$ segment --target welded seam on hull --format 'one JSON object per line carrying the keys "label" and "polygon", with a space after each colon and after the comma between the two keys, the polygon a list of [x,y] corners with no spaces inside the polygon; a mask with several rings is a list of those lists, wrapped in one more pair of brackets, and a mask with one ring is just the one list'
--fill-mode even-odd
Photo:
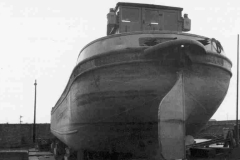
{"label": "welded seam on hull", "polygon": [[59,131],[52,129],[50,130],[52,131],[62,135],[62,134],[66,134],[64,135],[69,134],[73,134],[78,132],[78,130],[74,130],[64,131]]}
{"label": "welded seam on hull", "polygon": [[232,63],[230,59],[223,55],[215,53],[215,52],[207,50],[207,54],[209,55],[216,56],[216,57],[224,59],[231,64],[232,67]]}
{"label": "welded seam on hull", "polygon": [[[142,81],[141,80],[146,78],[141,78],[143,79],[138,79],[134,81],[131,80],[127,81],[123,82],[125,81],[118,81],[112,80],[104,79],[105,82],[114,82],[124,84],[134,84],[138,81]],[[113,90],[118,87],[118,85],[116,85],[112,88]],[[154,81],[158,78],[153,79],[149,80],[150,82],[153,81]],[[170,84],[170,81],[167,81],[169,82],[165,82],[168,84]]]}
{"label": "welded seam on hull", "polygon": [[[148,90],[142,90],[144,91],[136,90],[132,90],[128,91],[118,91],[117,93],[114,91],[105,91],[94,93],[82,94],[82,95],[77,97],[78,100],[79,98],[78,105],[83,105],[92,103],[96,102],[100,100],[100,101],[108,99],[111,99],[116,97],[123,98],[141,98],[139,97],[146,98],[153,97],[155,97],[150,100],[146,100],[144,99],[144,103],[148,103],[154,100],[158,97],[158,93],[156,91]],[[113,88],[112,88],[113,90],[115,89]],[[142,98],[141,100],[143,100]],[[92,98],[89,98],[90,97]]]}
{"label": "welded seam on hull", "polygon": [[159,60],[138,60],[136,61],[120,62],[112,64],[108,64],[101,66],[91,68],[84,71],[76,75],[72,80],[68,87],[68,90],[67,90],[65,95],[60,102],[56,102],[58,103],[57,106],[56,105],[52,111],[52,115],[55,111],[61,104],[65,99],[68,94],[71,87],[73,83],[77,78],[86,73],[94,70],[108,67],[120,65],[135,63],[139,63],[154,62],[159,62]]}
{"label": "welded seam on hull", "polygon": [[101,57],[112,55],[110,56],[117,54],[123,54],[130,50],[132,52],[141,52],[145,49],[149,47],[144,46],[142,47],[135,47],[120,49],[116,51],[109,51],[102,53],[100,53],[96,55],[94,55],[85,59],[80,62],[77,63],[74,69],[79,65],[81,65],[89,61],[94,60],[98,58],[102,58]]}
{"label": "welded seam on hull", "polygon": [[[130,125],[134,126],[138,126],[137,125],[141,126],[144,125],[158,125],[159,121],[149,121],[147,122],[100,122],[84,123],[71,123],[70,125],[75,127],[80,128],[87,127],[91,126],[96,127],[100,125],[102,126],[106,125],[104,126],[108,125],[121,126],[125,126],[127,125],[132,126]],[[70,124],[65,124],[67,125],[63,125],[60,127],[70,126],[68,125]],[[126,128],[123,130],[128,131]],[[57,131],[56,130],[54,131],[59,132],[61,131]]]}
{"label": "welded seam on hull", "polygon": [[[113,115],[109,117],[104,118],[96,122],[97,123],[104,121],[104,120],[112,118],[117,117],[122,114],[126,113],[133,110],[137,108],[138,107],[134,107],[130,108],[124,111],[117,114]],[[155,97],[157,98],[154,98],[144,103],[148,103],[157,99],[159,97]]]}
{"label": "welded seam on hull", "polygon": [[[68,83],[67,85],[67,89],[68,88],[64,97],[60,102],[57,102],[57,106],[54,107],[52,111],[52,115],[55,111],[61,104],[65,99],[68,94],[71,87],[74,81],[80,76],[88,72],[92,71],[96,69],[98,69],[114,66],[134,63],[138,63],[155,62],[159,62],[159,60],[133,60],[131,61],[123,62],[119,62],[110,64],[106,64],[102,66],[92,67],[94,68],[87,69],[84,71],[80,73],[75,76],[74,77],[71,81],[71,82],[68,87]],[[206,62],[193,62],[193,64],[201,64],[208,65],[220,68],[226,71],[232,76],[232,72],[227,69],[223,67],[212,63]],[[70,77],[72,77],[71,75]],[[70,82],[70,80],[68,81]]]}
{"label": "welded seam on hull", "polygon": [[232,72],[226,68],[225,68],[222,66],[218,65],[208,62],[209,63],[203,62],[193,62],[193,64],[202,64],[215,67],[220,68],[228,72],[232,78]]}
{"label": "welded seam on hull", "polygon": [[187,92],[184,94],[188,95],[189,99],[190,98],[198,104],[199,104],[199,105],[205,112],[207,115],[207,109],[196,99],[194,97],[191,93],[187,93]]}

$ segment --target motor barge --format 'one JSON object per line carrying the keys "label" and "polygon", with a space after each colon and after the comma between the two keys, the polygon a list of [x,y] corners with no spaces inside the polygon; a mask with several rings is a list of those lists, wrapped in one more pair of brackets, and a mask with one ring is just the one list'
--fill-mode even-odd
{"label": "motor barge", "polygon": [[78,156],[89,157],[90,153],[121,153],[130,155],[134,157],[158,157],[163,151],[169,138],[176,140],[176,136],[193,136],[201,129],[217,110],[227,93],[231,76],[231,62],[225,55],[222,45],[215,39],[193,34],[185,33],[191,29],[191,21],[186,14],[182,17],[182,8],[156,5],[132,3],[123,3],[119,2],[108,14],[107,36],[96,40],[88,44],[81,50],[74,68],[64,91],[51,112],[51,132],[57,137],[59,145],[55,144],[55,157],[67,153],[60,152],[60,146],[73,150],[78,151]]}

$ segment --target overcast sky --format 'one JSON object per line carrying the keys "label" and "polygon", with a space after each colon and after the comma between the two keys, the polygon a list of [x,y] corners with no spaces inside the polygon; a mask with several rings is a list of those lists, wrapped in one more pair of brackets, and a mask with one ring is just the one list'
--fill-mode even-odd
{"label": "overcast sky", "polygon": [[[33,123],[34,93],[34,80],[37,79],[37,123],[50,123],[50,111],[62,93],[67,83],[69,77],[76,63],[79,52],[85,45],[94,40],[106,35],[106,26],[107,22],[106,15],[110,8],[114,8],[118,0],[64,0],[0,0],[0,102],[0,123],[19,123],[19,118],[21,114],[23,123]],[[215,0],[204,0],[200,1],[186,0],[160,0],[156,1],[152,0],[132,0],[127,2],[148,3],[153,4],[180,7],[184,8],[183,13],[188,13],[189,17],[192,21],[192,28],[190,33],[201,35],[211,38],[215,38],[221,42],[224,48],[226,55],[233,63],[231,84],[226,97],[224,101],[216,113],[212,118],[219,120],[235,119],[236,115],[236,66],[237,44],[237,35],[240,31],[240,8],[236,0],[223,1]]]}

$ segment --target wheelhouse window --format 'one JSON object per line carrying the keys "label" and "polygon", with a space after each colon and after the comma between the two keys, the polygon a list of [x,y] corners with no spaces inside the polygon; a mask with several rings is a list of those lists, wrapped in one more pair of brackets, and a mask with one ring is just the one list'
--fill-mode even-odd
{"label": "wheelhouse window", "polygon": [[140,17],[139,10],[138,8],[122,8],[122,22],[139,22]]}
{"label": "wheelhouse window", "polygon": [[158,25],[159,23],[159,12],[155,10],[146,10],[145,13],[145,19],[146,23],[151,24],[153,24]]}

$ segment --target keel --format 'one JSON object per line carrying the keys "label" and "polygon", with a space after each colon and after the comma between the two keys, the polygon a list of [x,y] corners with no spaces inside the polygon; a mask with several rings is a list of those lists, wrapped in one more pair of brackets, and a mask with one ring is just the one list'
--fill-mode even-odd
{"label": "keel", "polygon": [[158,124],[159,146],[160,144],[161,152],[162,156],[166,159],[184,159],[185,157],[185,140],[184,142],[185,136],[185,106],[184,85],[184,77],[182,72],[179,73],[179,78],[176,83],[173,87],[163,99],[160,104],[159,106],[158,117],[159,124]]}

